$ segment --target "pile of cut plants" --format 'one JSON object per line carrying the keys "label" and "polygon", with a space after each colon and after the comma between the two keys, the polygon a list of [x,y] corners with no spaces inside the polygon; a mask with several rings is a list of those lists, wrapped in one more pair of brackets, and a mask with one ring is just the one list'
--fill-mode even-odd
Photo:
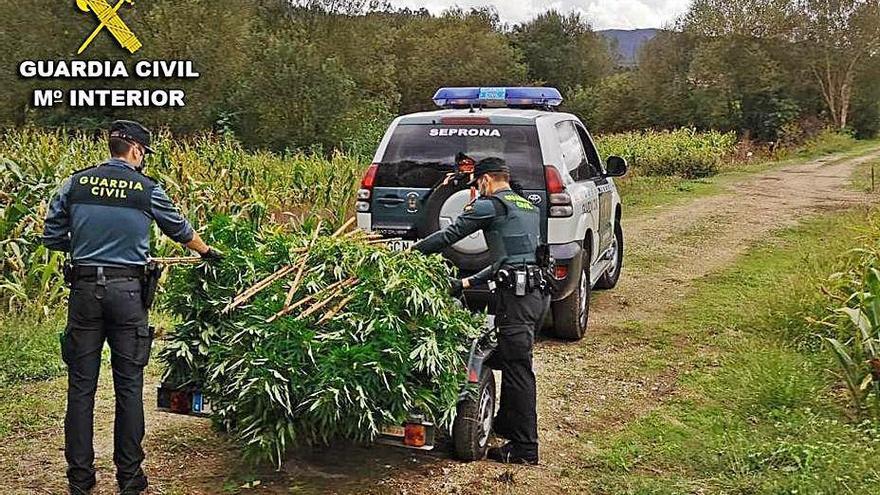
{"label": "pile of cut plants", "polygon": [[164,382],[173,386],[198,385],[212,403],[214,420],[242,445],[245,453],[259,460],[270,460],[280,465],[287,448],[345,440],[360,442],[374,440],[384,426],[401,424],[413,413],[419,413],[446,429],[452,424],[463,379],[469,342],[482,328],[484,317],[468,311],[447,294],[450,267],[439,257],[389,250],[381,239],[347,225],[333,231],[312,219],[294,230],[241,217],[213,218],[202,237],[226,254],[222,262],[173,267],[166,283],[165,306],[180,322],[169,335],[160,356],[166,366]]}

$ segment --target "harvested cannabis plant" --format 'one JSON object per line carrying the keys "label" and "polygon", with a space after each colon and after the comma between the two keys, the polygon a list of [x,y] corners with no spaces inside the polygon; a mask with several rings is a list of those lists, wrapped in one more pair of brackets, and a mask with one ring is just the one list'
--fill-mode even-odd
{"label": "harvested cannabis plant", "polygon": [[167,283],[166,307],[181,320],[160,355],[167,367],[165,381],[174,385],[199,384],[213,403],[214,418],[254,456],[280,464],[286,449],[299,444],[326,443],[334,439],[368,441],[375,438],[383,426],[400,424],[413,412],[422,413],[442,427],[451,426],[463,380],[469,340],[478,333],[485,319],[468,311],[447,295],[449,268],[439,256],[426,257],[414,252],[394,253],[366,233],[323,230],[319,222],[309,222],[294,234],[249,220],[224,217],[212,220],[204,237],[227,254],[221,263],[174,268]]}

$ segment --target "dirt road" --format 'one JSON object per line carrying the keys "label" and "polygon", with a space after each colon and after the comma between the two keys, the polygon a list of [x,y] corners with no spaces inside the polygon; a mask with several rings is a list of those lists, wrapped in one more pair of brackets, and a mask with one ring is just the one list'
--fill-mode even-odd
{"label": "dirt road", "polygon": [[[723,269],[752,244],[812,213],[854,206],[869,201],[866,195],[853,192],[849,186],[852,171],[860,163],[880,157],[880,150],[854,158],[829,157],[750,175],[727,187],[725,192],[630,218],[624,212],[627,258],[619,288],[594,295],[589,335],[580,343],[540,342],[536,349],[542,466],[510,468],[489,462],[463,464],[451,461],[443,454],[416,454],[391,448],[350,446],[299,453],[290,458],[281,472],[269,470],[255,473],[239,460],[236,450],[213,432],[205,422],[152,411],[156,376],[147,384],[147,469],[155,494],[202,494],[233,493],[248,481],[259,486],[242,489],[243,493],[569,493],[583,491],[574,472],[589,469],[582,454],[590,449],[590,439],[615,430],[651,410],[675,393],[676,378],[684,363],[675,362],[675,353],[663,352],[670,346],[700,346],[695,342],[668,342],[627,335],[628,329],[658,320],[687,294],[695,280]],[[63,436],[60,425],[41,434],[0,446],[0,465],[13,468],[9,476],[0,476],[0,493],[63,493]],[[105,373],[99,394],[96,451],[101,472],[98,494],[114,493],[112,462],[112,389]],[[645,355],[652,356],[650,368],[633,368],[631,362],[645,362]]]}

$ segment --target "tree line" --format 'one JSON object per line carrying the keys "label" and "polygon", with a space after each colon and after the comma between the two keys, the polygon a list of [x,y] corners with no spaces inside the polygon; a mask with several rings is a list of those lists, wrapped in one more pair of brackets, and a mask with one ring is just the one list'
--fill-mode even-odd
{"label": "tree line", "polygon": [[[73,1],[33,0],[34,8],[22,9],[10,0],[0,0],[5,16],[0,23],[6,46],[0,54],[0,126],[36,125],[99,128],[111,119],[128,116],[184,134],[208,130],[232,132],[248,146],[271,148],[372,149],[393,115],[432,108],[431,95],[442,85],[554,85],[568,98],[564,108],[578,114],[596,132],[679,127],[731,130],[761,141],[796,140],[826,125],[870,137],[880,129],[880,52],[880,7],[877,0],[697,0],[674,26],[661,32],[641,49],[636,66],[621,65],[615,47],[581,15],[549,11],[519,25],[503,24],[493,9],[453,9],[438,15],[367,0],[195,0],[189,1],[143,0],[119,13],[144,44],[133,59],[191,59],[202,76],[197,79],[170,82],[188,93],[186,108],[127,111],[108,109],[34,109],[28,104],[34,87],[168,88],[169,81],[135,80],[50,81],[19,78],[16,67],[22,60],[75,58],[75,51],[95,24],[94,14],[77,11]],[[121,59],[124,53],[107,33],[99,35],[81,57],[91,59]]]}

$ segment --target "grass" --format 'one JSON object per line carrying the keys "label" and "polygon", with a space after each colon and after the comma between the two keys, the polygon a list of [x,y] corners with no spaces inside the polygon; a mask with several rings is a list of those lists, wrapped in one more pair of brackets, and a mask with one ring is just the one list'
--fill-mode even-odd
{"label": "grass", "polygon": [[679,375],[676,397],[619,432],[584,445],[582,460],[590,467],[590,479],[585,481],[597,493],[865,493],[880,486],[880,472],[875,461],[880,451],[880,424],[852,422],[835,377],[828,372],[828,355],[814,345],[813,327],[802,317],[822,309],[824,300],[816,285],[831,272],[853,241],[852,226],[866,223],[866,214],[853,212],[820,218],[784,232],[773,242],[757,246],[724,273],[699,281],[692,296],[663,324],[630,330],[688,343],[665,354],[667,362],[684,361],[690,366]]}
{"label": "grass", "polygon": [[10,315],[0,319],[0,386],[24,380],[38,380],[50,378],[64,371],[64,366],[60,356],[59,333],[64,329],[64,318],[58,314],[47,319],[41,315],[26,315]]}
{"label": "grass", "polygon": [[[808,160],[817,159],[830,155],[836,155],[836,159],[846,159],[864,154],[880,147],[880,139],[858,141],[851,139],[841,139],[819,146],[806,146],[779,159],[764,159],[747,162],[734,162],[723,166],[718,174],[710,177],[695,179],[689,179],[676,176],[651,176],[631,174],[615,181],[622,197],[627,216],[640,215],[657,208],[677,204],[700,197],[716,194],[746,176],[766,170],[795,164]],[[860,179],[853,184],[862,191],[870,186],[869,166],[863,164],[859,169],[866,179]],[[876,162],[878,166],[878,187],[880,187],[880,162]]]}
{"label": "grass", "polygon": [[[851,183],[854,190],[861,192],[875,192],[880,189],[880,160],[871,160],[859,165],[854,172]],[[874,175],[873,188],[872,190],[872,170]]]}

